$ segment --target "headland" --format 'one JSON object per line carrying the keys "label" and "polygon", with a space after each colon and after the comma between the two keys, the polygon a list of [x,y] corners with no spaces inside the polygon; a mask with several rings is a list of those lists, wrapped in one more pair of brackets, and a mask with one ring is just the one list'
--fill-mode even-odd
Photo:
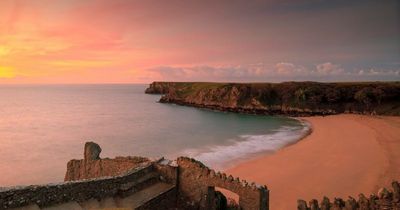
{"label": "headland", "polygon": [[338,114],[342,113],[365,114],[388,115],[400,115],[400,82],[370,82],[336,83],[300,82],[266,83],[216,83],[194,82],[154,82],[144,91],[149,94],[163,94],[159,101],[162,103],[172,103],[176,104],[223,111],[254,114],[294,116],[308,116]]}

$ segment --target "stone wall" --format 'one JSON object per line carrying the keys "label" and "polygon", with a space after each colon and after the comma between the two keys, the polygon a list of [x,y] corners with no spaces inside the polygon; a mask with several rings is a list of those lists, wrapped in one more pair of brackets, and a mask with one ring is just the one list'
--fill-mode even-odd
{"label": "stone wall", "polygon": [[[177,159],[177,163],[179,172],[178,182],[179,195],[183,202],[192,202],[193,207],[198,204],[200,208],[207,209],[207,197],[210,187],[220,187],[231,191],[239,195],[239,205],[244,210],[268,210],[269,192],[266,186],[258,186],[254,183],[250,184],[243,180],[212,170],[207,167],[200,162],[190,158],[182,157]],[[187,205],[191,203],[186,203]]]}
{"label": "stone wall", "polygon": [[107,177],[96,179],[78,181],[59,183],[61,184],[45,185],[36,185],[24,187],[7,188],[0,191],[0,209],[15,208],[36,204],[40,207],[45,207],[74,201],[77,202],[83,202],[91,199],[95,199],[99,200],[108,197],[112,197],[118,195],[129,194],[142,188],[146,187],[144,183],[137,183],[136,181],[147,174],[155,170],[153,164],[142,167],[139,167],[131,171],[124,175],[112,177]]}
{"label": "stone wall", "polygon": [[[137,193],[145,197],[146,202],[139,205],[138,209],[166,209],[171,208],[186,209],[217,210],[226,205],[226,198],[219,192],[215,192],[215,187],[227,189],[239,195],[239,204],[242,210],[268,210],[269,191],[266,186],[258,186],[253,183],[249,184],[244,180],[211,170],[200,162],[186,157],[180,157],[175,162],[163,158],[152,161],[146,158],[141,161],[134,161],[130,158],[100,159],[101,148],[93,142],[87,142],[85,146],[84,154],[85,160],[73,160],[68,163],[66,180],[81,180],[77,181],[70,181],[58,184],[9,188],[0,190],[0,209],[19,208],[33,205],[41,208],[54,207],[71,204],[84,206],[94,200],[101,201],[116,198],[130,198]],[[161,185],[168,187],[151,196],[146,193],[146,189],[153,191],[155,186],[159,187]],[[108,177],[104,175],[112,175]]]}
{"label": "stone wall", "polygon": [[[155,197],[151,200],[145,204],[135,209],[136,210],[162,210],[171,209],[176,210],[177,198],[177,190],[175,187],[167,192]],[[172,208],[167,208],[170,207]]]}
{"label": "stone wall", "polygon": [[93,142],[88,142],[85,144],[84,155],[84,160],[70,160],[67,164],[67,171],[65,176],[64,181],[71,181],[78,180],[95,178],[107,176],[115,176],[123,174],[139,166],[145,165],[150,163],[149,158],[139,157],[117,157],[113,159],[106,158],[101,160],[100,157],[101,149],[99,145]]}
{"label": "stone wall", "polygon": [[314,199],[310,201],[308,205],[305,200],[298,200],[298,210],[400,210],[400,186],[398,182],[393,182],[392,184],[393,190],[390,191],[384,188],[382,188],[379,190],[377,195],[373,194],[368,197],[360,193],[358,200],[350,196],[346,201],[340,198],[335,198],[332,202],[326,197],[319,203]]}
{"label": "stone wall", "polygon": [[153,164],[157,172],[159,173],[162,180],[163,181],[172,184],[177,185],[178,183],[178,166],[172,163],[174,162],[167,159],[161,158]]}

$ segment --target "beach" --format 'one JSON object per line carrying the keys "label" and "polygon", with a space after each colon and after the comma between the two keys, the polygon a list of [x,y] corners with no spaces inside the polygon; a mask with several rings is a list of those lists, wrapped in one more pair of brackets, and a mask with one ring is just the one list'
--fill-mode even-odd
{"label": "beach", "polygon": [[239,164],[225,171],[242,179],[251,180],[259,184],[267,185],[270,191],[270,209],[277,210],[296,209],[298,199],[310,200],[314,198],[320,200],[324,195],[330,198],[339,197],[346,199],[351,195],[357,199],[360,193],[369,194],[376,193],[379,187],[389,187],[392,181],[400,179],[400,122],[400,117],[373,116],[343,114],[323,117],[308,117],[300,118],[311,123],[313,132],[295,144],[284,148],[273,154],[268,154]]}

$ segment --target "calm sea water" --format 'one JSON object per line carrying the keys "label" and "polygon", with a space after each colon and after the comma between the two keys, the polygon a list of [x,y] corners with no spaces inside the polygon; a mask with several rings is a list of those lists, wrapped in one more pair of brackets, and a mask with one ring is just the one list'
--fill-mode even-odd
{"label": "calm sea water", "polygon": [[83,146],[86,141],[94,141],[100,144],[103,149],[101,157],[108,157],[134,155],[153,157],[164,156],[171,159],[181,155],[190,155],[203,161],[208,165],[218,168],[228,167],[239,160],[264,152],[274,151],[301,138],[307,131],[307,126],[302,122],[291,118],[260,116],[218,112],[174,105],[157,103],[160,96],[144,94],[145,85],[76,85],[6,86],[2,85],[0,91],[0,186],[36,184],[51,182],[59,182],[63,180],[67,161],[71,159],[81,159],[83,155]]}

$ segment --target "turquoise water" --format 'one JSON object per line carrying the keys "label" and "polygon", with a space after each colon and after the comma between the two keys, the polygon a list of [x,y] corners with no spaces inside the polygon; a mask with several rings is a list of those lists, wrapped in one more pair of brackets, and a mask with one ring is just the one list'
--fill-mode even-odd
{"label": "turquoise water", "polygon": [[81,159],[83,155],[83,146],[86,141],[94,141],[100,144],[103,149],[101,157],[108,157],[134,155],[153,157],[165,156],[172,159],[180,155],[192,156],[201,160],[212,167],[221,168],[228,167],[240,160],[265,152],[272,152],[301,138],[307,132],[307,126],[302,122],[291,118],[260,116],[218,112],[174,105],[157,103],[160,96],[144,94],[145,85],[71,85],[11,86],[0,86],[0,173],[0,186],[35,184],[63,181],[67,161],[71,159]]}

